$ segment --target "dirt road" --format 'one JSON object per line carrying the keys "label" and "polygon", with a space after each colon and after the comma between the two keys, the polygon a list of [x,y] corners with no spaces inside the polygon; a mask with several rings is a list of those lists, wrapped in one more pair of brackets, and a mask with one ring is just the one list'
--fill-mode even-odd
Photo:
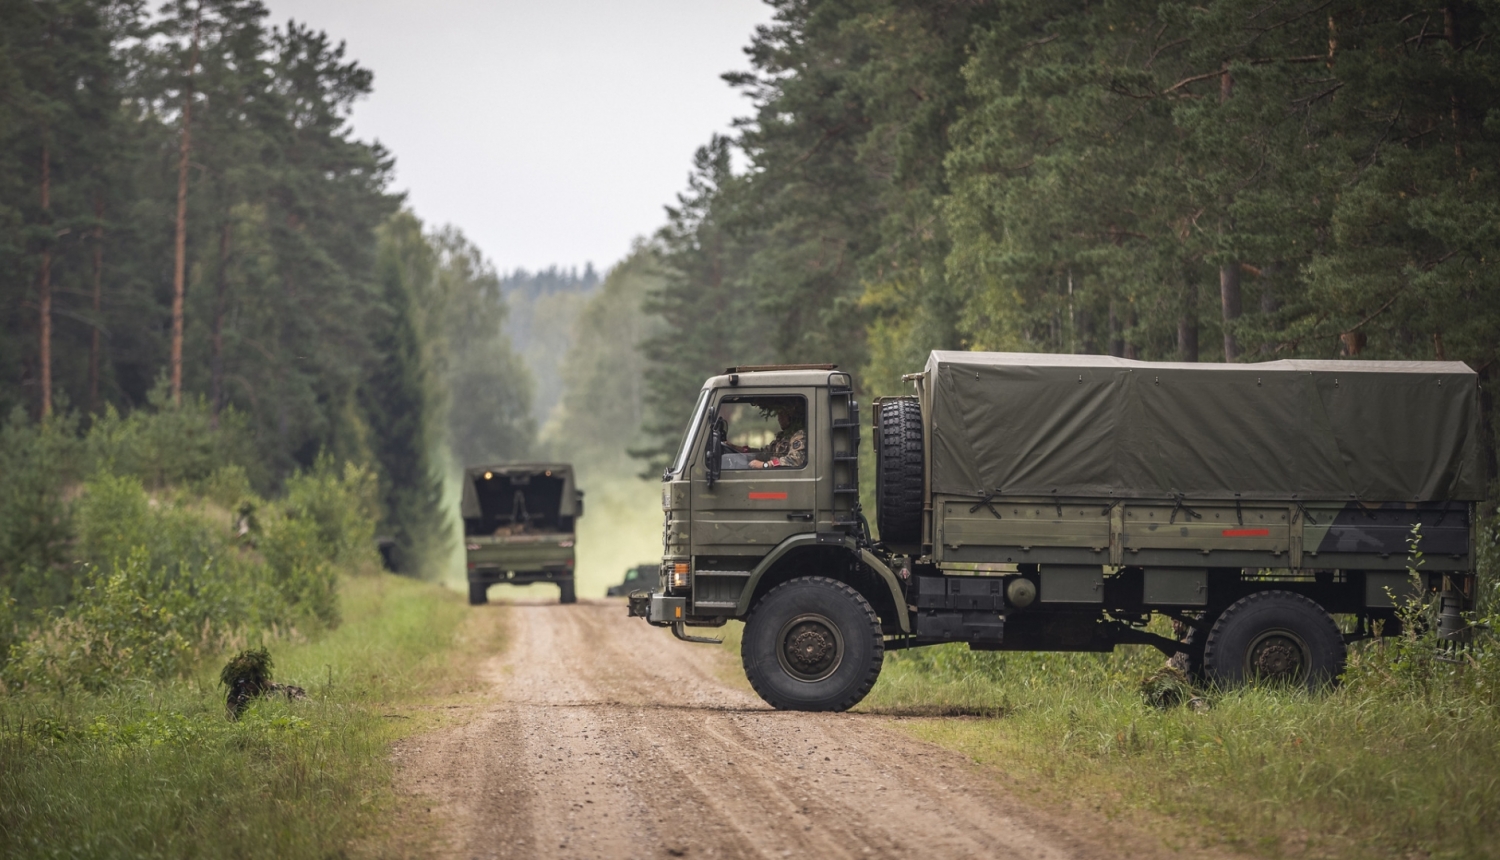
{"label": "dirt road", "polygon": [[1032,809],[1006,795],[997,780],[956,755],[893,730],[889,716],[777,712],[726,679],[734,668],[726,649],[678,642],[667,632],[627,617],[619,601],[497,605],[477,609],[505,625],[509,646],[483,667],[492,691],[473,717],[456,727],[411,739],[396,750],[400,787],[431,805],[446,839],[439,851],[452,857],[689,858],[1077,858],[1170,856],[1155,839],[1104,822]]}

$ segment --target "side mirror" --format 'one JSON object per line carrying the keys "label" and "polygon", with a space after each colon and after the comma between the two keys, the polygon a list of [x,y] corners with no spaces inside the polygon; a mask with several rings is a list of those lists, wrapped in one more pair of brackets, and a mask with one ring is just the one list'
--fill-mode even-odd
{"label": "side mirror", "polygon": [[727,428],[723,418],[716,418],[713,422],[709,435],[706,448],[706,455],[705,472],[707,487],[711,489],[720,477],[724,447],[724,438]]}

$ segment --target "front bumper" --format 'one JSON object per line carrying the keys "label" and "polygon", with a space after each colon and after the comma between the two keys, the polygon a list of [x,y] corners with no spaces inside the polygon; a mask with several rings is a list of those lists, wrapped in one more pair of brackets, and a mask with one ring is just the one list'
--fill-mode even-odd
{"label": "front bumper", "polygon": [[655,626],[667,626],[681,622],[686,618],[687,608],[685,597],[673,597],[658,593],[644,593],[636,592],[628,596],[628,612],[631,617],[642,617]]}
{"label": "front bumper", "polygon": [[723,640],[686,634],[686,628],[690,622],[695,626],[722,626],[727,619],[721,617],[699,618],[687,616],[686,597],[674,597],[656,593],[637,593],[629,595],[628,612],[631,617],[644,617],[652,626],[669,627],[676,638],[688,642],[711,644],[720,644]]}

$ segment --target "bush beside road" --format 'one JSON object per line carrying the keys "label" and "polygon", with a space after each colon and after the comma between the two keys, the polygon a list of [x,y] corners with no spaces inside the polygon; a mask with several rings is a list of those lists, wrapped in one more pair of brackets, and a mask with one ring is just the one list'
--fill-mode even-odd
{"label": "bush beside road", "polygon": [[272,643],[275,679],[305,687],[307,700],[258,699],[237,722],[228,721],[216,663],[207,663],[182,678],[121,684],[99,693],[44,690],[0,697],[0,855],[19,857],[164,857],[287,858],[341,856],[351,851],[383,857],[405,844],[390,783],[389,745],[395,739],[433,724],[441,713],[428,707],[436,696],[456,695],[467,675],[451,653],[466,631],[462,596],[438,586],[384,574],[341,577],[342,624],[313,641]]}

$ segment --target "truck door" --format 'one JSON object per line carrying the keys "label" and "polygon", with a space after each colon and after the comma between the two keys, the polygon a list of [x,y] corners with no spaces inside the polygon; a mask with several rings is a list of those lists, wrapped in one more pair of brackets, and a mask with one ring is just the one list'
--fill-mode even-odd
{"label": "truck door", "polygon": [[[793,389],[764,394],[721,392],[710,414],[710,421],[722,421],[727,455],[722,458],[719,479],[708,487],[705,450],[693,470],[693,509],[692,552],[698,567],[707,564],[724,569],[749,570],[769,550],[793,534],[816,531],[819,470],[816,466],[818,435],[812,429],[821,418],[814,389]],[[781,464],[764,469],[749,466],[773,456]]]}

